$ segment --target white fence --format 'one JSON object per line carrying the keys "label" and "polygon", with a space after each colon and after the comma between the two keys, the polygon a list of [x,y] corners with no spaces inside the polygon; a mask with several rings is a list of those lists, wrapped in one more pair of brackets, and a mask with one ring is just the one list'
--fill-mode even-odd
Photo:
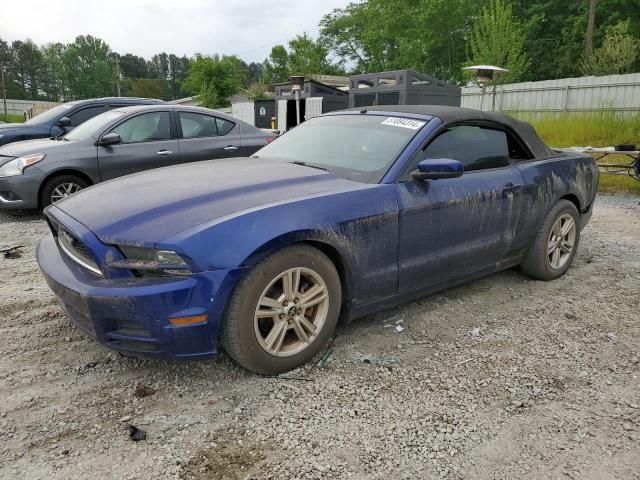
{"label": "white fence", "polygon": [[[495,111],[541,112],[574,112],[595,111],[640,112],[640,73],[597,77],[592,76],[566,79],[498,85],[495,94]],[[462,91],[462,107],[491,110],[494,98],[493,87],[487,87],[485,95],[479,87],[464,87]]]}
{"label": "white fence", "polygon": [[[43,112],[59,104],[55,102],[25,100],[7,99],[7,113],[10,115],[23,115],[27,114],[26,118],[30,118],[30,114],[35,115]],[[0,117],[4,115],[4,107],[3,100],[0,95]]]}

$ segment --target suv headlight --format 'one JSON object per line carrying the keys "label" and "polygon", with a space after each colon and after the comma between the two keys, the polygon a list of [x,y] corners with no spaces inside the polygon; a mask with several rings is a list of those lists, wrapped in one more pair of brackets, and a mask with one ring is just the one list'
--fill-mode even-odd
{"label": "suv headlight", "polygon": [[145,247],[117,245],[125,257],[125,259],[108,263],[108,267],[115,268],[124,268],[134,270],[140,274],[152,274],[187,275],[192,273],[190,267],[180,255],[172,250],[147,248]]}
{"label": "suv headlight", "polygon": [[47,155],[44,153],[38,153],[23,156],[12,160],[0,167],[0,177],[5,177],[21,175],[23,174],[24,169],[41,161]]}

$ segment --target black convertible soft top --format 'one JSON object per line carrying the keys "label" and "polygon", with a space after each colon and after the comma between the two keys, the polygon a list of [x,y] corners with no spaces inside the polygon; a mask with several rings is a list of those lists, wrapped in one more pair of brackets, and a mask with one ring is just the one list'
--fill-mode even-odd
{"label": "black convertible soft top", "polygon": [[386,106],[376,106],[364,107],[349,109],[353,111],[374,111],[406,113],[431,116],[439,118],[445,126],[460,122],[477,121],[492,122],[503,126],[511,130],[520,137],[536,159],[542,159],[558,157],[558,153],[547,146],[539,137],[532,126],[528,123],[514,118],[505,114],[458,107],[435,105],[390,105]]}

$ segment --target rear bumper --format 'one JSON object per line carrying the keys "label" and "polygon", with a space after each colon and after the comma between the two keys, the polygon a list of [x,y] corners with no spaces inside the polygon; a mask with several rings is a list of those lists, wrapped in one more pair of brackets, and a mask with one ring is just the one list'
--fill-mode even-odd
{"label": "rear bumper", "polygon": [[[59,249],[53,237],[48,235],[37,247],[37,259],[48,284],[56,295],[63,309],[73,324],[85,333],[107,347],[132,355],[159,358],[205,358],[217,356],[218,351],[218,334],[228,295],[239,277],[241,269],[225,270],[195,274],[187,277],[167,278],[108,279],[95,276],[85,269],[69,260]],[[173,317],[193,316],[207,314],[207,322],[185,326],[173,326],[168,320]]]}

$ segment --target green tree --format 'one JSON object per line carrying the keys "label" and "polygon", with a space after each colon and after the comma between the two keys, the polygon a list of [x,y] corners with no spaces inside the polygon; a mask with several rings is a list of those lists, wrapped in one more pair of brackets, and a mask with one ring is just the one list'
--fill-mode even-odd
{"label": "green tree", "polygon": [[186,91],[199,96],[200,102],[204,107],[215,108],[229,106],[229,98],[240,90],[241,84],[241,60],[235,56],[221,56],[217,55],[207,56],[198,53],[191,61],[189,73],[183,85]]}
{"label": "green tree", "polygon": [[589,58],[585,60],[581,71],[586,75],[605,75],[631,73],[633,66],[637,59],[640,53],[640,40],[629,33],[630,22],[627,20],[608,28],[604,39],[601,46],[594,51]]}
{"label": "green tree", "polygon": [[275,45],[272,49],[268,59],[264,63],[264,81],[271,83],[283,82],[287,80],[291,74],[289,66],[289,61],[287,49],[282,45]]}
{"label": "green tree", "polygon": [[10,67],[12,71],[12,76],[21,88],[21,94],[20,98],[37,100],[39,97],[39,83],[43,62],[42,55],[38,46],[32,41],[28,39],[25,41],[13,41],[11,47],[11,58]]}
{"label": "green tree", "polygon": [[146,98],[162,99],[167,97],[167,85],[165,81],[161,79],[134,78],[136,79],[126,78],[123,83],[123,94],[127,96]]}
{"label": "green tree", "polygon": [[501,83],[506,83],[523,79],[529,63],[524,48],[524,38],[522,24],[514,17],[511,5],[504,0],[491,0],[489,4],[482,8],[480,15],[473,25],[472,33],[469,41],[470,59],[470,64],[487,64],[505,68],[510,71],[500,76]]}
{"label": "green tree", "polygon": [[355,67],[353,71],[357,73],[412,68],[452,82],[462,81],[462,66],[466,59],[466,43],[469,35],[471,19],[477,14],[478,2],[474,0],[369,0],[350,4],[343,9],[337,9],[323,18],[320,24],[322,38],[326,39],[338,56],[349,60]]}
{"label": "green tree", "polygon": [[42,77],[40,82],[40,86],[43,97],[47,100],[54,101],[63,101],[67,95],[67,90],[65,82],[66,76],[63,59],[66,46],[60,43],[51,43],[42,47],[41,50],[43,60]]}
{"label": "green tree", "polygon": [[343,65],[344,61],[334,62],[330,59],[331,54],[329,41],[324,38],[315,40],[305,33],[288,42],[288,49],[281,45],[274,46],[269,57],[264,64],[264,77],[267,82],[283,82],[293,75],[299,75],[306,76],[316,74],[338,75],[344,73]]}
{"label": "green tree", "polygon": [[112,60],[110,47],[102,40],[89,35],[76,37],[75,41],[67,46],[63,56],[63,62],[69,94],[71,98],[80,99],[107,96],[115,94],[115,67]]}

